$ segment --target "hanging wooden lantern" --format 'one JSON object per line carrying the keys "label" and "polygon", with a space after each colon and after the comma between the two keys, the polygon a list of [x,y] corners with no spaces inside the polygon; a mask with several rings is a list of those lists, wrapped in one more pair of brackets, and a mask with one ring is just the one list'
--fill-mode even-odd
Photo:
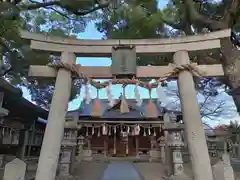
{"label": "hanging wooden lantern", "polygon": [[113,76],[117,77],[118,78],[131,78],[136,75],[136,51],[135,47],[131,46],[126,46],[122,45],[122,46],[113,47],[112,50],[112,64],[111,68]]}

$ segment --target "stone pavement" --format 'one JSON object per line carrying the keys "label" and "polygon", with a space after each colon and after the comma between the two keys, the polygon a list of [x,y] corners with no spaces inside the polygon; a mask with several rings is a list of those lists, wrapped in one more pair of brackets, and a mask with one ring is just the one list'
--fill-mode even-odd
{"label": "stone pavement", "polygon": [[134,163],[133,165],[135,168],[138,173],[139,171],[139,173],[144,180],[163,180],[163,178],[161,178],[165,175],[164,172],[165,168],[163,164],[155,162],[150,162],[152,163],[148,162],[150,163]]}
{"label": "stone pavement", "polygon": [[[135,180],[163,180],[162,178],[164,174],[164,170],[165,168],[163,164],[159,163],[142,163],[120,162],[114,162],[110,163],[104,162],[83,162],[77,165],[74,175],[77,175],[79,180]],[[26,176],[26,180],[30,180],[35,176],[36,170],[36,166],[31,165],[31,166],[28,165]],[[235,180],[240,180],[240,163],[233,162],[233,167],[235,175]],[[188,164],[184,164],[185,173],[192,177],[191,165],[188,162]],[[3,178],[3,168],[0,169],[0,180],[4,179]]]}
{"label": "stone pavement", "polygon": [[79,180],[101,180],[101,179],[103,176],[105,169],[107,169],[108,165],[108,163],[106,162],[82,162],[78,164],[77,163],[73,174],[74,177],[78,177]]}
{"label": "stone pavement", "polygon": [[142,180],[142,179],[139,174],[134,167],[132,163],[125,162],[117,162],[115,163],[110,163],[106,169],[105,170],[102,178],[100,179],[103,180]]}

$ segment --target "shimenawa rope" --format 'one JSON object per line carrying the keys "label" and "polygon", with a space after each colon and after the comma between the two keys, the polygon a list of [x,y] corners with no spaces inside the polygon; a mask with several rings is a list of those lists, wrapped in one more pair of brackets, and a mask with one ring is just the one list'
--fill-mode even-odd
{"label": "shimenawa rope", "polygon": [[49,65],[47,66],[57,69],[63,68],[72,72],[73,76],[79,78],[85,79],[93,86],[98,89],[104,88],[108,86],[110,82],[113,84],[119,84],[130,85],[130,84],[134,85],[138,84],[140,86],[150,90],[157,87],[160,83],[166,80],[171,77],[178,75],[179,73],[183,71],[187,71],[191,72],[194,76],[200,77],[204,76],[204,72],[203,72],[197,68],[195,64],[186,64],[178,66],[174,64],[169,65],[173,67],[173,71],[165,74],[165,75],[161,77],[153,83],[144,82],[137,79],[112,79],[108,81],[102,82],[98,82],[80,72],[79,73],[79,69],[80,65],[74,64],[64,63],[60,61],[56,61],[52,63],[47,64]]}

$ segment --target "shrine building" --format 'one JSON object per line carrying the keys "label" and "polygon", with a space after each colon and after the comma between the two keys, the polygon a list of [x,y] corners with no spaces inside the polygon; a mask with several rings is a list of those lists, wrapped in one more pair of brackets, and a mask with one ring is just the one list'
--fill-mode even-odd
{"label": "shrine building", "polygon": [[152,99],[151,102],[154,106],[155,112],[155,116],[149,116],[148,107],[149,99],[144,99],[139,107],[135,99],[124,99],[129,110],[129,112],[122,113],[121,110],[123,103],[120,97],[111,108],[107,99],[100,99],[101,107],[101,112],[100,116],[93,116],[94,106],[94,100],[91,100],[88,104],[85,99],[83,101],[78,109],[67,113],[66,122],[70,121],[77,120],[78,128],[78,137],[83,137],[88,142],[84,144],[84,150],[91,150],[91,153],[101,154],[112,157],[115,156],[119,157],[126,156],[137,156],[143,154],[148,154],[151,149],[157,148],[157,142],[164,136],[163,127],[163,117],[166,112],[171,115],[174,115],[178,122],[182,119],[180,112],[176,111],[170,111],[162,107],[160,102],[156,99]]}

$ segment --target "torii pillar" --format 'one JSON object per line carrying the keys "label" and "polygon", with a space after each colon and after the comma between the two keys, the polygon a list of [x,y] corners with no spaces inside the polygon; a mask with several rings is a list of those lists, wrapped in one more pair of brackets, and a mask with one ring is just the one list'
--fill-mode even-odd
{"label": "torii pillar", "polygon": [[[190,157],[192,165],[194,180],[213,180],[212,170],[206,142],[205,134],[203,126],[201,119],[199,106],[197,101],[196,92],[193,79],[191,72],[187,71],[181,71],[178,76],[178,85],[181,103],[181,108],[183,115],[183,119],[185,126],[185,131],[187,138],[188,145]],[[187,51],[179,51],[174,54],[173,59],[175,64],[179,66],[182,65],[189,64],[190,62],[189,56]]]}
{"label": "torii pillar", "polygon": [[[72,82],[71,76],[71,72],[62,68],[58,70],[55,86],[55,89],[53,95],[46,128],[42,145],[39,159],[37,171],[35,180],[55,180],[56,172],[58,163],[61,144],[63,137],[64,131],[65,117],[67,112]],[[62,52],[61,57],[62,62],[71,64],[75,64],[76,58],[74,53],[66,52]]]}

